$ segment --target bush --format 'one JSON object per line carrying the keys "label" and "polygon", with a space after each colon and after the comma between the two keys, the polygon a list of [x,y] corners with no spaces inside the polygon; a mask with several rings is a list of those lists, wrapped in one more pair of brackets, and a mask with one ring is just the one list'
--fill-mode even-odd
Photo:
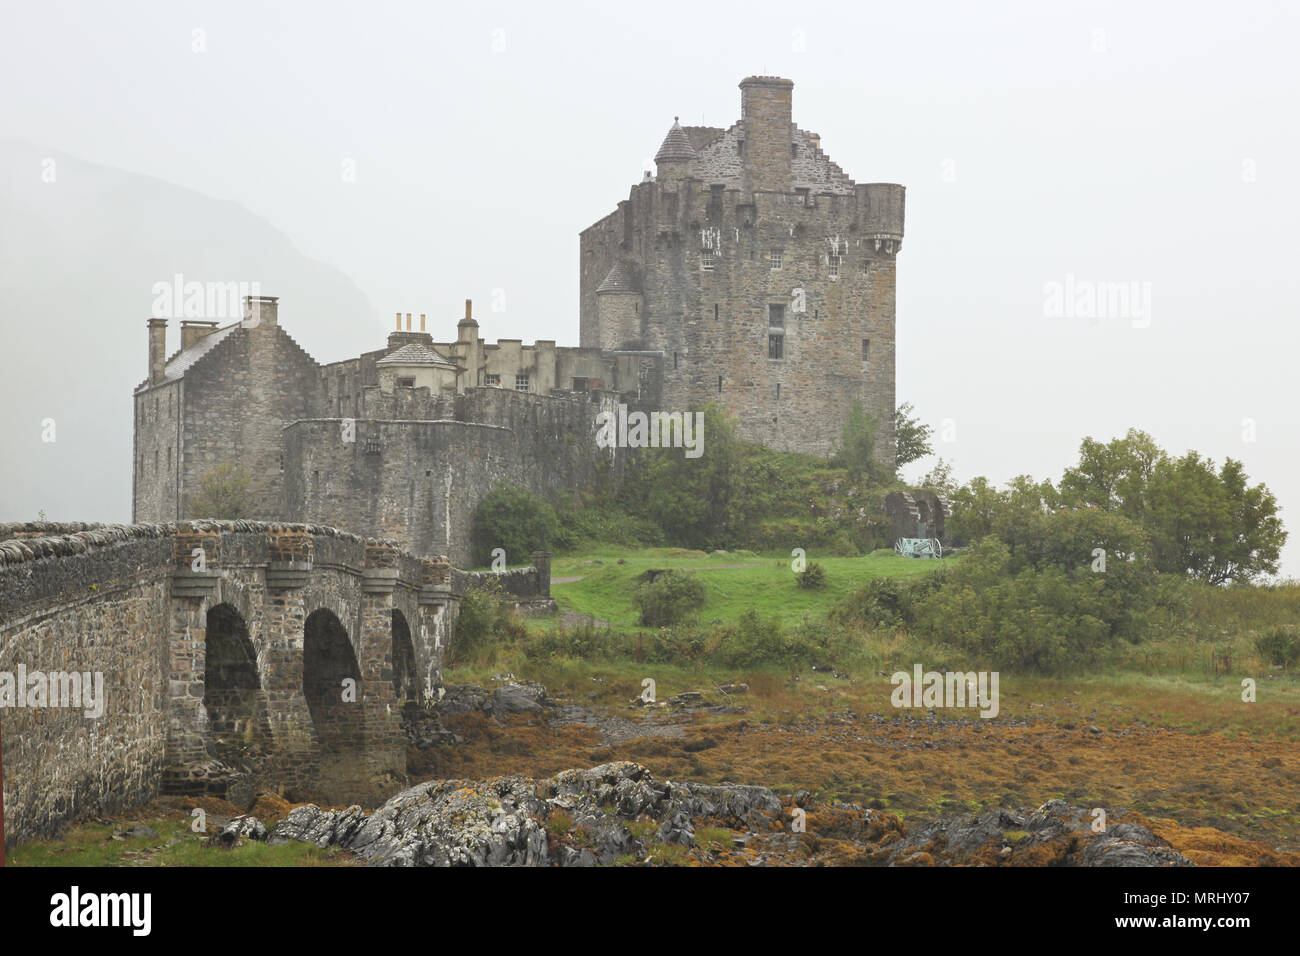
{"label": "bush", "polygon": [[1293,667],[1300,663],[1300,633],[1294,625],[1283,625],[1270,629],[1256,638],[1255,645],[1262,659],[1269,664],[1285,668]]}
{"label": "bush", "polygon": [[755,610],[751,609],[742,614],[736,626],[725,630],[717,655],[726,666],[749,667],[771,664],[797,664],[807,661],[812,652],[812,648],[803,644],[782,629],[778,618],[763,619]]}
{"label": "bush", "polygon": [[633,601],[640,611],[640,624],[650,627],[663,627],[684,622],[692,618],[704,607],[706,600],[706,588],[702,581],[690,573],[673,570],[663,574],[653,581],[642,584],[633,594]]}
{"label": "bush", "polygon": [[805,589],[820,589],[824,587],[826,582],[826,575],[824,567],[816,562],[811,562],[798,577],[798,586]]}
{"label": "bush", "polygon": [[511,619],[510,611],[502,604],[499,584],[492,582],[487,585],[471,587],[461,597],[459,614],[455,630],[455,638],[449,649],[448,664],[459,663],[475,655],[489,643],[491,638],[506,631]]}
{"label": "bush", "polygon": [[504,486],[496,489],[480,501],[471,521],[471,543],[474,561],[480,566],[489,564],[493,549],[500,548],[505,551],[508,562],[515,564],[527,563],[528,556],[535,550],[550,550],[559,535],[559,522],[554,508],[547,502],[523,488]]}

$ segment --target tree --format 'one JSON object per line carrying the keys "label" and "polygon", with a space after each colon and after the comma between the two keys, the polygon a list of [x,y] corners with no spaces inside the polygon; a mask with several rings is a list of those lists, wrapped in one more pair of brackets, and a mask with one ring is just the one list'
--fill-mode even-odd
{"label": "tree", "polygon": [[224,520],[248,518],[253,512],[252,478],[233,463],[225,463],[210,470],[201,477],[199,490],[189,496],[188,516]]}
{"label": "tree", "polygon": [[841,467],[870,484],[878,484],[888,480],[890,476],[885,473],[875,455],[875,449],[878,430],[878,423],[875,418],[866,412],[860,400],[855,399],[848,419],[843,428],[839,445],[831,460],[834,466]]}
{"label": "tree", "polygon": [[488,565],[496,548],[504,549],[508,563],[521,564],[534,550],[549,550],[558,533],[559,523],[555,510],[549,503],[523,488],[511,486],[502,486],[495,489],[480,501],[471,521],[471,543],[475,562],[480,565]]}
{"label": "tree", "polygon": [[1276,500],[1264,485],[1249,486],[1241,463],[1228,458],[1216,475],[1213,462],[1190,451],[1180,459],[1160,461],[1149,482],[1149,509],[1147,520],[1155,545],[1156,565],[1160,570],[1188,575],[1216,585],[1231,582],[1248,583],[1262,573],[1275,573],[1281,548],[1287,536],[1278,517]]}
{"label": "tree", "polygon": [[934,429],[924,424],[917,418],[910,417],[913,407],[910,401],[897,407],[895,414],[895,429],[896,449],[895,462],[896,468],[900,468],[912,462],[933,454],[929,439]]}

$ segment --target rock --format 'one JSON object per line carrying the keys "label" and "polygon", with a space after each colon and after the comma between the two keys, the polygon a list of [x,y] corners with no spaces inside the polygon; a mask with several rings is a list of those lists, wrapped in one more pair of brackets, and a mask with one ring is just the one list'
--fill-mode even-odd
{"label": "rock", "polygon": [[541,711],[546,699],[545,687],[535,682],[526,682],[520,683],[512,682],[498,688],[493,692],[491,700],[491,713],[497,715],[536,712]]}
{"label": "rock", "polygon": [[704,698],[701,692],[692,691],[680,693],[669,698],[666,702],[669,706],[681,708],[686,707],[699,706],[703,704]]}
{"label": "rock", "polygon": [[233,819],[227,823],[207,841],[207,845],[216,847],[231,848],[246,843],[250,840],[265,841],[268,835],[266,827],[255,817],[248,815],[244,815]]}
{"label": "rock", "polygon": [[747,683],[737,683],[735,684],[725,684],[718,687],[718,690],[725,695],[729,696],[747,693],[749,689]]}
{"label": "rock", "polygon": [[126,830],[120,831],[118,835],[124,838],[130,839],[137,838],[159,838],[160,834],[155,830],[147,825],[137,824]]}

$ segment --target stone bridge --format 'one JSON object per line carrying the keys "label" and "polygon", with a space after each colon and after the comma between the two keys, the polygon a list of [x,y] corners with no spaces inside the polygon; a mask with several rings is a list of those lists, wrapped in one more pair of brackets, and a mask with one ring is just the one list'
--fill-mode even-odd
{"label": "stone bridge", "polygon": [[[460,592],[476,575],[456,570],[444,558],[415,556],[384,540],[366,539],[330,527],[245,521],[199,521],[148,525],[0,525],[0,704],[7,830],[11,840],[50,834],[80,812],[134,805],[161,793],[220,795],[241,805],[262,789],[337,803],[378,801],[407,784],[402,711],[433,703],[441,693],[442,659],[454,635]],[[549,555],[537,554],[533,567],[504,576],[526,602],[549,597]],[[102,678],[99,707],[89,698]]]}

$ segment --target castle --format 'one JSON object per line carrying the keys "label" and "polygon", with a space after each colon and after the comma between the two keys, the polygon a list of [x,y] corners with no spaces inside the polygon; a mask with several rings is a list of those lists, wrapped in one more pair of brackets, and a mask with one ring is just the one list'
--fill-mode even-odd
{"label": "castle", "polygon": [[167,358],[167,319],[148,320],[148,378],[134,393],[133,521],[163,522],[193,517],[189,506],[205,475],[222,465],[237,465],[251,480],[251,519],[319,523],[392,540],[408,550],[469,562],[469,523],[479,501],[497,484],[515,484],[544,495],[591,487],[621,455],[594,442],[595,418],[621,405],[686,413],[718,400],[738,419],[741,436],[783,450],[830,455],[855,399],[878,421],[877,455],[893,461],[895,260],[903,235],[903,186],[853,183],[821,150],[819,136],[793,126],[791,80],[752,76],[742,82],[742,118],[727,129],[673,125],[656,156],[657,168],[612,213],[580,234],[580,347],[481,338],[468,301],[453,341],[434,342],[424,316],[398,315],[385,347],[331,365],[315,362],[281,326],[276,297],[246,296],[242,320],[223,327],[212,321],[181,321],[180,349]]}

